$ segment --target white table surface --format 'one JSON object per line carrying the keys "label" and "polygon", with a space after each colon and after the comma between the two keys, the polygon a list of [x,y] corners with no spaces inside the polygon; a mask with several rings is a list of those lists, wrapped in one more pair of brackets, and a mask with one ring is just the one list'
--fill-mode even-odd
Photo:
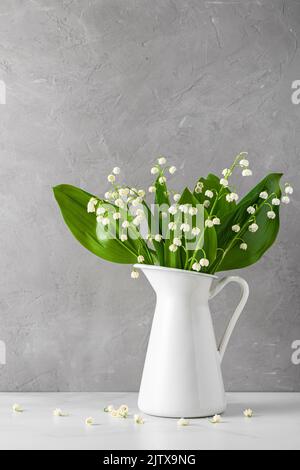
{"label": "white table surface", "polygon": [[[300,394],[274,394],[246,393],[228,394],[228,408],[221,424],[213,425],[206,419],[190,420],[190,426],[182,428],[177,426],[177,420],[145,416],[145,425],[135,425],[132,415],[137,412],[137,394],[133,393],[0,393],[0,449],[45,449],[128,450],[171,450],[175,450],[254,449],[300,449]],[[116,407],[126,403],[130,408],[130,417],[125,420],[113,418],[102,411],[107,404],[112,404]],[[69,413],[69,417],[55,418],[52,411],[57,407]],[[252,419],[243,418],[243,410],[250,407],[256,412]],[[12,412],[12,406],[15,402],[23,406],[25,412],[18,414]],[[90,416],[95,418],[95,425],[91,427],[85,426],[85,419]]]}

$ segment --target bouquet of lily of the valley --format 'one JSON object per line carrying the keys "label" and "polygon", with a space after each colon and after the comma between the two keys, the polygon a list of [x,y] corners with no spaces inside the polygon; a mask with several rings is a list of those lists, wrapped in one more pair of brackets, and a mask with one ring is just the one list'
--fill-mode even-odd
{"label": "bouquet of lily of the valley", "polygon": [[[146,201],[146,190],[130,187],[120,181],[121,169],[116,167],[108,177],[111,188],[103,197],[98,197],[70,185],[61,185],[54,188],[54,193],[65,221],[72,233],[83,246],[99,257],[111,262],[126,264],[142,264],[155,265],[211,274],[221,271],[244,268],[257,262],[274,243],[280,227],[279,214],[281,205],[289,203],[293,189],[289,183],[284,186],[284,195],[280,186],[281,174],[271,174],[267,176],[241,200],[236,190],[231,183],[231,177],[237,169],[243,177],[253,176],[247,153],[241,153],[237,157],[231,167],[223,170],[221,177],[211,174],[197,181],[193,190],[187,188],[180,194],[170,189],[168,178],[175,174],[176,167],[168,166],[166,158],[160,157],[155,165],[151,170],[154,180],[148,191],[152,199],[150,203]],[[138,278],[138,272],[134,268],[132,278]]]}

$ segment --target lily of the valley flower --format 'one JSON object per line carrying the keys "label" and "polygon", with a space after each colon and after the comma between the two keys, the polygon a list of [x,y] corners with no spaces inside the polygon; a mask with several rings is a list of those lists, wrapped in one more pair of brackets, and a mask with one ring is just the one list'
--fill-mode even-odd
{"label": "lily of the valley flower", "polygon": [[159,178],[159,182],[162,186],[163,185],[165,184],[167,180],[165,176],[163,176]]}
{"label": "lily of the valley flower", "polygon": [[155,193],[156,191],[156,187],[154,186],[150,186],[149,189],[149,193]]}
{"label": "lily of the valley flower", "polygon": [[125,229],[130,227],[130,225],[129,221],[124,221],[122,224],[122,228],[124,228]]}
{"label": "lily of the valley flower", "polygon": [[153,175],[157,175],[159,173],[159,169],[157,167],[153,167],[151,170],[151,174]]}
{"label": "lily of the valley flower", "polygon": [[87,426],[93,426],[95,422],[95,421],[93,417],[88,417],[90,418],[86,418],[85,423]]}
{"label": "lily of the valley flower", "polygon": [[242,159],[240,162],[240,166],[243,168],[248,168],[250,164],[248,160],[246,159]]}
{"label": "lily of the valley flower", "polygon": [[177,247],[181,247],[182,246],[182,242],[181,239],[177,238],[174,238],[173,242],[175,246],[176,245]]}
{"label": "lily of the valley flower", "polygon": [[158,160],[159,165],[165,165],[167,163],[167,159],[164,157],[160,157]]}
{"label": "lily of the valley flower", "polygon": [[140,276],[139,272],[135,270],[133,270],[131,274],[131,278],[134,280],[137,280]]}
{"label": "lily of the valley flower", "polygon": [[177,228],[177,224],[174,222],[170,222],[168,225],[169,230],[171,231],[175,231]]}
{"label": "lily of the valley flower", "polygon": [[206,208],[206,209],[210,207],[211,203],[209,200],[205,200],[203,204],[204,208]]}
{"label": "lily of the valley flower", "polygon": [[13,412],[18,413],[22,413],[24,411],[23,407],[19,404],[14,404],[12,407]]}
{"label": "lily of the valley flower", "polygon": [[256,233],[258,231],[259,227],[256,223],[254,223],[249,226],[249,231],[253,233]]}
{"label": "lily of the valley flower", "polygon": [[200,228],[196,227],[195,226],[192,230],[192,235],[194,236],[198,236],[200,234],[201,230]]}
{"label": "lily of the valley flower", "polygon": [[113,174],[115,175],[119,175],[121,173],[121,169],[119,167],[115,167],[113,170]]}
{"label": "lily of the valley flower", "polygon": [[186,205],[180,205],[179,208],[180,212],[181,212],[185,214],[187,214],[189,210],[189,207]]}
{"label": "lily of the valley flower", "polygon": [[174,201],[177,203],[180,201],[181,197],[181,195],[179,194],[175,194],[173,197]]}
{"label": "lily of the valley flower", "polygon": [[192,267],[193,270],[197,272],[200,272],[201,271],[201,267],[200,263],[194,263]]}
{"label": "lily of the valley flower", "polygon": [[249,177],[253,175],[253,174],[252,170],[248,169],[244,169],[242,173],[242,176],[245,177]]}
{"label": "lily of the valley flower", "polygon": [[231,193],[227,195],[226,198],[227,202],[231,203],[234,202],[238,201],[239,199],[239,198],[238,194],[234,193]]}
{"label": "lily of the valley flower", "polygon": [[247,418],[252,418],[254,414],[253,410],[251,409],[246,409],[244,412],[244,416]]}
{"label": "lily of the valley flower", "polygon": [[145,259],[144,256],[140,255],[141,256],[138,256],[137,260],[139,264],[140,264],[144,263]]}
{"label": "lily of the valley flower", "polygon": [[177,252],[178,248],[175,244],[171,244],[169,248],[169,251],[173,253]]}
{"label": "lily of the valley flower", "polygon": [[216,216],[213,220],[213,224],[216,226],[222,225],[221,224],[221,222],[219,218],[217,217]]}
{"label": "lily of the valley flower", "polygon": [[105,413],[111,413],[114,409],[113,405],[109,405],[105,407],[104,410]]}
{"label": "lily of the valley flower", "polygon": [[175,166],[171,166],[169,169],[169,173],[172,175],[174,175],[176,173],[177,169]]}
{"label": "lily of the valley flower", "polygon": [[122,242],[126,242],[128,239],[127,235],[126,234],[122,234],[120,237],[120,239]]}
{"label": "lily of the valley flower", "polygon": [[247,251],[248,247],[247,243],[243,243],[240,245],[240,249],[244,251]]}
{"label": "lily of the valley flower", "polygon": [[124,201],[123,200],[119,198],[119,200],[118,198],[115,202],[116,207],[123,209],[124,209],[125,205]]}
{"label": "lily of the valley flower", "polygon": [[205,221],[205,227],[209,228],[213,228],[214,226],[213,220],[208,219],[208,220]]}
{"label": "lily of the valley flower", "polygon": [[260,193],[260,198],[264,200],[267,200],[269,196],[268,192],[264,191]]}
{"label": "lily of the valley flower", "polygon": [[116,180],[116,178],[114,174],[110,174],[107,179],[108,179],[108,182],[113,184]]}
{"label": "lily of the valley flower", "polygon": [[222,178],[220,181],[220,184],[224,187],[228,187],[229,185],[229,183],[227,179],[226,178]]}
{"label": "lily of the valley flower", "polygon": [[161,242],[163,238],[162,235],[158,234],[156,234],[154,238],[156,242],[160,243]]}
{"label": "lily of the valley flower", "polygon": [[67,417],[68,415],[69,414],[64,412],[60,409],[55,409],[53,412],[53,416],[58,417]]}
{"label": "lily of the valley flower", "polygon": [[292,186],[291,185],[287,185],[285,188],[285,193],[289,195],[292,195],[294,192],[294,190]]}
{"label": "lily of the valley flower", "polygon": [[288,204],[290,203],[290,198],[287,196],[283,196],[282,199],[282,203],[287,205]]}
{"label": "lily of the valley flower", "polygon": [[113,214],[113,219],[116,220],[120,220],[121,218],[121,214],[118,212],[117,212]]}
{"label": "lily of the valley flower", "polygon": [[205,193],[205,196],[209,198],[210,199],[211,199],[215,196],[214,195],[213,191],[209,190],[208,189]]}
{"label": "lily of the valley flower", "polygon": [[216,415],[211,419],[211,423],[214,424],[220,424],[222,420],[220,415]]}
{"label": "lily of the valley flower", "polygon": [[198,211],[198,209],[193,207],[192,206],[189,210],[189,214],[192,216],[193,216],[197,215]]}
{"label": "lily of the valley flower", "polygon": [[178,211],[178,209],[176,205],[172,205],[168,210],[168,212],[172,215],[176,215]]}
{"label": "lily of the valley flower", "polygon": [[106,213],[106,209],[103,207],[99,207],[96,212],[96,215],[99,216],[104,215]]}
{"label": "lily of the valley flower", "polygon": [[96,207],[98,203],[98,200],[96,198],[92,197],[89,201],[88,203],[87,210],[88,213],[95,213],[96,211]]}
{"label": "lily of the valley flower", "polygon": [[257,212],[256,211],[255,207],[251,206],[247,208],[247,212],[251,215],[253,215]]}
{"label": "lily of the valley flower", "polygon": [[139,415],[135,414],[137,415],[134,415],[134,419],[135,423],[139,425],[143,425],[145,422],[143,418]]}
{"label": "lily of the valley flower", "polygon": [[210,263],[208,259],[204,258],[203,257],[200,261],[200,266],[204,267],[208,267]]}
{"label": "lily of the valley flower", "polygon": [[238,225],[234,225],[232,228],[232,231],[236,233],[239,233],[241,229],[242,228]]}
{"label": "lily of the valley flower", "polygon": [[185,223],[183,224],[182,224],[180,228],[184,233],[188,233],[189,232],[191,228],[189,224]]}
{"label": "lily of the valley flower", "polygon": [[189,420],[185,419],[186,418],[182,418],[178,420],[177,423],[178,426],[183,427],[189,426]]}
{"label": "lily of the valley flower", "polygon": [[274,220],[276,217],[276,213],[273,211],[268,211],[267,216],[269,219]]}
{"label": "lily of the valley flower", "polygon": [[280,206],[281,202],[279,198],[274,198],[272,201],[272,205],[276,206]]}
{"label": "lily of the valley flower", "polygon": [[204,184],[202,182],[198,182],[195,189],[196,194],[201,194],[203,192]]}

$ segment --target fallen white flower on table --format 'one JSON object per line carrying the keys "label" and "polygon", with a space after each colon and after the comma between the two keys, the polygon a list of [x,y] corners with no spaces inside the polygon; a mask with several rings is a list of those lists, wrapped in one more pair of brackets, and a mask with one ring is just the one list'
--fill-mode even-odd
{"label": "fallen white flower on table", "polygon": [[139,415],[134,415],[134,419],[135,423],[139,425],[143,425],[145,422],[143,418]]}
{"label": "fallen white flower on table", "polygon": [[215,415],[211,420],[210,422],[213,424],[220,424],[222,420],[220,415]]}
{"label": "fallen white flower on table", "polygon": [[253,410],[249,409],[246,409],[243,414],[245,414],[243,415],[247,418],[252,418],[254,414]]}
{"label": "fallen white flower on table", "polygon": [[109,405],[105,407],[104,410],[105,413],[111,413],[114,409],[113,405]]}
{"label": "fallen white flower on table", "polygon": [[183,418],[182,418],[177,421],[177,425],[183,427],[189,426],[189,421],[187,419]]}
{"label": "fallen white flower on table", "polygon": [[69,414],[64,412],[60,409],[58,408],[53,411],[53,416],[58,417],[67,417],[68,415]]}
{"label": "fallen white flower on table", "polygon": [[85,420],[85,424],[88,426],[93,426],[95,422],[94,418],[92,417],[90,417]]}
{"label": "fallen white flower on table", "polygon": [[17,404],[15,404],[12,406],[13,412],[18,413],[22,413],[24,410],[21,405]]}

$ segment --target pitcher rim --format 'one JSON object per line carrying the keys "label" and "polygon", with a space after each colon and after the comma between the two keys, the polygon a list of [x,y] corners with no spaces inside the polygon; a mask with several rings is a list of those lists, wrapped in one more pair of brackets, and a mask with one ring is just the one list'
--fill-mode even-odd
{"label": "pitcher rim", "polygon": [[183,274],[187,274],[199,277],[202,277],[209,278],[217,280],[218,276],[210,274],[193,272],[182,269],[166,267],[153,265],[141,264],[136,264],[135,263],[134,268],[142,270],[145,269],[151,270],[168,271],[175,272]]}

